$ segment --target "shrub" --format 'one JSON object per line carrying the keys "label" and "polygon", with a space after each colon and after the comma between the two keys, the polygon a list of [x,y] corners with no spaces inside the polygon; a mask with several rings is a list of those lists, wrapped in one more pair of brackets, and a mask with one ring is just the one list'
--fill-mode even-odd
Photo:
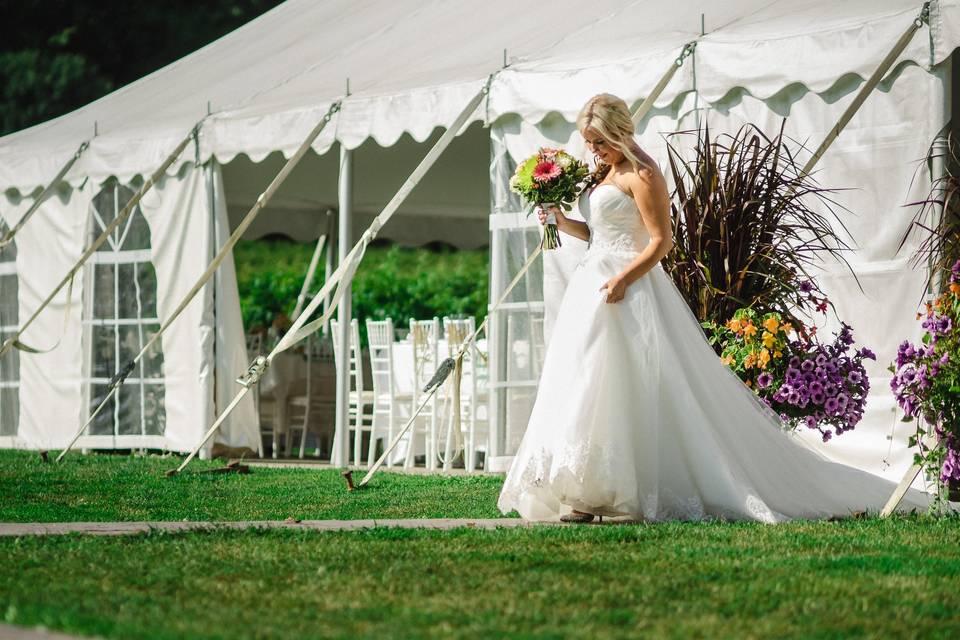
{"label": "shrub", "polygon": [[[353,316],[360,320],[362,341],[366,341],[365,318],[381,319],[392,317],[398,327],[405,327],[410,317],[420,319],[448,316],[476,316],[478,324],[485,317],[488,298],[488,250],[455,251],[373,246],[368,248],[353,283]],[[261,240],[240,242],[234,251],[244,324],[247,331],[268,326],[281,314],[288,316],[292,313],[313,251],[313,244]],[[317,291],[323,282],[322,262],[312,290]]]}

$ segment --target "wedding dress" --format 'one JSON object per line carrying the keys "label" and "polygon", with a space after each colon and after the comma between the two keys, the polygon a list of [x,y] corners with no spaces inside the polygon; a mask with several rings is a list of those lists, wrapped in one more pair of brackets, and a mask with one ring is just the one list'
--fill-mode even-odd
{"label": "wedding dress", "polygon": [[[609,305],[600,286],[621,272],[650,239],[633,199],[614,184],[604,183],[580,199],[580,209],[590,228],[590,242],[565,291],[545,357],[537,398],[523,439],[504,484],[497,506],[505,513],[515,510],[526,520],[554,520],[572,509],[607,516],[624,515],[646,520],[718,518],[775,522],[791,519],[849,515],[852,511],[881,509],[896,487],[893,483],[863,471],[828,460],[780,426],[779,419],[717,357],[678,290],[659,264],[627,288],[624,300]],[[899,508],[926,508],[931,497],[911,489]]]}

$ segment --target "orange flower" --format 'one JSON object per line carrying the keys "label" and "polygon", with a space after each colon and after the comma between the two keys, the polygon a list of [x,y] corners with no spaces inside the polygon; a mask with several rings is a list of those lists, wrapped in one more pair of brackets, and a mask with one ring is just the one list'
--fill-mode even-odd
{"label": "orange flower", "polygon": [[770,352],[765,348],[760,351],[759,359],[760,367],[762,370],[769,364],[770,360]]}
{"label": "orange flower", "polygon": [[731,319],[727,324],[727,326],[730,330],[735,332],[740,333],[742,327],[739,319]]}
{"label": "orange flower", "polygon": [[775,350],[773,354],[773,358],[779,358],[783,355],[782,351],[778,350]]}
{"label": "orange flower", "polygon": [[748,369],[753,367],[755,363],[756,359],[755,354],[749,354],[744,360],[744,368]]}
{"label": "orange flower", "polygon": [[779,326],[778,320],[775,317],[771,317],[763,322],[763,326],[772,334],[776,333]]}
{"label": "orange flower", "polygon": [[772,347],[775,341],[775,335],[765,330],[762,336],[762,341],[765,347]]}
{"label": "orange flower", "polygon": [[949,287],[949,289],[952,294],[956,295],[960,294],[960,284],[956,283],[951,283]]}
{"label": "orange flower", "polygon": [[792,329],[792,324],[788,322],[781,324],[780,329],[784,334],[788,334],[793,328]]}
{"label": "orange flower", "polygon": [[752,384],[750,380],[746,380],[745,383],[746,386],[748,387],[752,387]]}
{"label": "orange flower", "polygon": [[751,323],[753,322],[748,322],[743,328],[743,332],[745,336],[749,339],[750,338],[757,333],[757,328]]}
{"label": "orange flower", "polygon": [[735,359],[732,355],[727,355],[729,356],[723,356],[721,359],[721,363],[727,366],[728,366],[733,363]]}

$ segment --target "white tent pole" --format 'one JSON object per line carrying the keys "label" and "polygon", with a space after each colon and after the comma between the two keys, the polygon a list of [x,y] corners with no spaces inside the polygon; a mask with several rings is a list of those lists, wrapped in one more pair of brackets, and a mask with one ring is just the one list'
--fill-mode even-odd
{"label": "white tent pole", "polygon": [[[339,330],[332,338],[337,341],[339,358],[339,366],[336,371],[335,428],[331,461],[334,466],[345,466],[349,460],[349,436],[350,356],[349,337],[351,333],[351,298],[349,288],[342,294],[338,307]],[[340,154],[338,193],[338,244],[339,266],[347,263],[352,241],[351,233],[352,215],[352,152],[341,143]],[[350,283],[342,281],[341,286],[349,287]],[[362,417],[358,415],[356,421],[358,425]],[[358,414],[363,407],[357,406]]]}
{"label": "white tent pole", "polygon": [[37,197],[25,213],[14,227],[8,230],[0,240],[0,249],[2,249],[13,241],[15,236],[39,208],[42,203],[51,195],[59,184],[75,163],[89,146],[89,141],[84,141],[73,155],[50,182]]}
{"label": "white tent pole", "polygon": [[110,236],[129,216],[144,196],[165,174],[167,170],[177,159],[192,139],[197,138],[202,121],[201,119],[191,130],[147,180],[116,217],[103,231],[97,239],[92,242],[59,283],[27,320],[0,348],[0,358],[13,348],[17,348],[26,351],[37,351],[24,345],[20,341],[21,336],[39,315],[65,286],[71,285],[76,274],[86,261]]}
{"label": "white tent pole", "polygon": [[320,233],[312,255],[304,281],[297,299],[297,302],[292,315],[294,318],[298,317],[305,303],[306,299],[309,294],[319,261],[320,256],[329,239],[327,232],[328,225],[325,218],[320,227]]}
{"label": "white tent pole", "polygon": [[[325,255],[324,278],[324,282],[330,279],[331,275],[334,271],[334,253],[332,247],[333,238],[335,237],[334,226],[336,222],[332,210],[327,209],[326,233],[328,237],[328,248]],[[330,307],[329,294],[324,297],[322,309],[325,313]],[[329,326],[325,324],[322,328],[323,335],[329,334]]]}

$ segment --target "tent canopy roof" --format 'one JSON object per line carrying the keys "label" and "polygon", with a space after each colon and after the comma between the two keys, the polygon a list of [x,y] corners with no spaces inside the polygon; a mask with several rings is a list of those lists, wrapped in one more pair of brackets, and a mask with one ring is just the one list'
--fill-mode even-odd
{"label": "tent canopy roof", "polygon": [[[224,162],[243,152],[256,161],[277,150],[289,155],[334,101],[344,98],[348,78],[350,91],[337,118],[313,145],[322,154],[337,140],[353,149],[369,138],[389,147],[405,132],[419,141],[452,122],[468,100],[490,80],[490,97],[473,118],[489,122],[508,113],[536,122],[553,110],[571,121],[586,98],[602,90],[619,94],[632,104],[644,96],[687,42],[697,40],[696,88],[706,100],[715,100],[739,86],[762,98],[796,82],[820,92],[848,73],[866,77],[922,8],[917,0],[735,0],[719,3],[702,0],[594,0],[586,11],[582,1],[556,0],[541,12],[520,9],[515,1],[493,0],[480,4],[463,0],[291,0],[207,46],[76,111],[0,139],[0,188],[29,191],[48,182],[82,142],[92,138],[95,122],[99,133],[69,175],[71,182],[85,178],[130,177],[152,171],[195,124],[204,119],[198,148],[184,154],[184,160],[215,156]],[[932,3],[931,27],[915,37],[900,59],[929,67],[945,59],[957,42],[957,0]],[[662,105],[693,88],[693,64],[685,64],[661,98]],[[700,37],[702,13],[706,35]]]}

